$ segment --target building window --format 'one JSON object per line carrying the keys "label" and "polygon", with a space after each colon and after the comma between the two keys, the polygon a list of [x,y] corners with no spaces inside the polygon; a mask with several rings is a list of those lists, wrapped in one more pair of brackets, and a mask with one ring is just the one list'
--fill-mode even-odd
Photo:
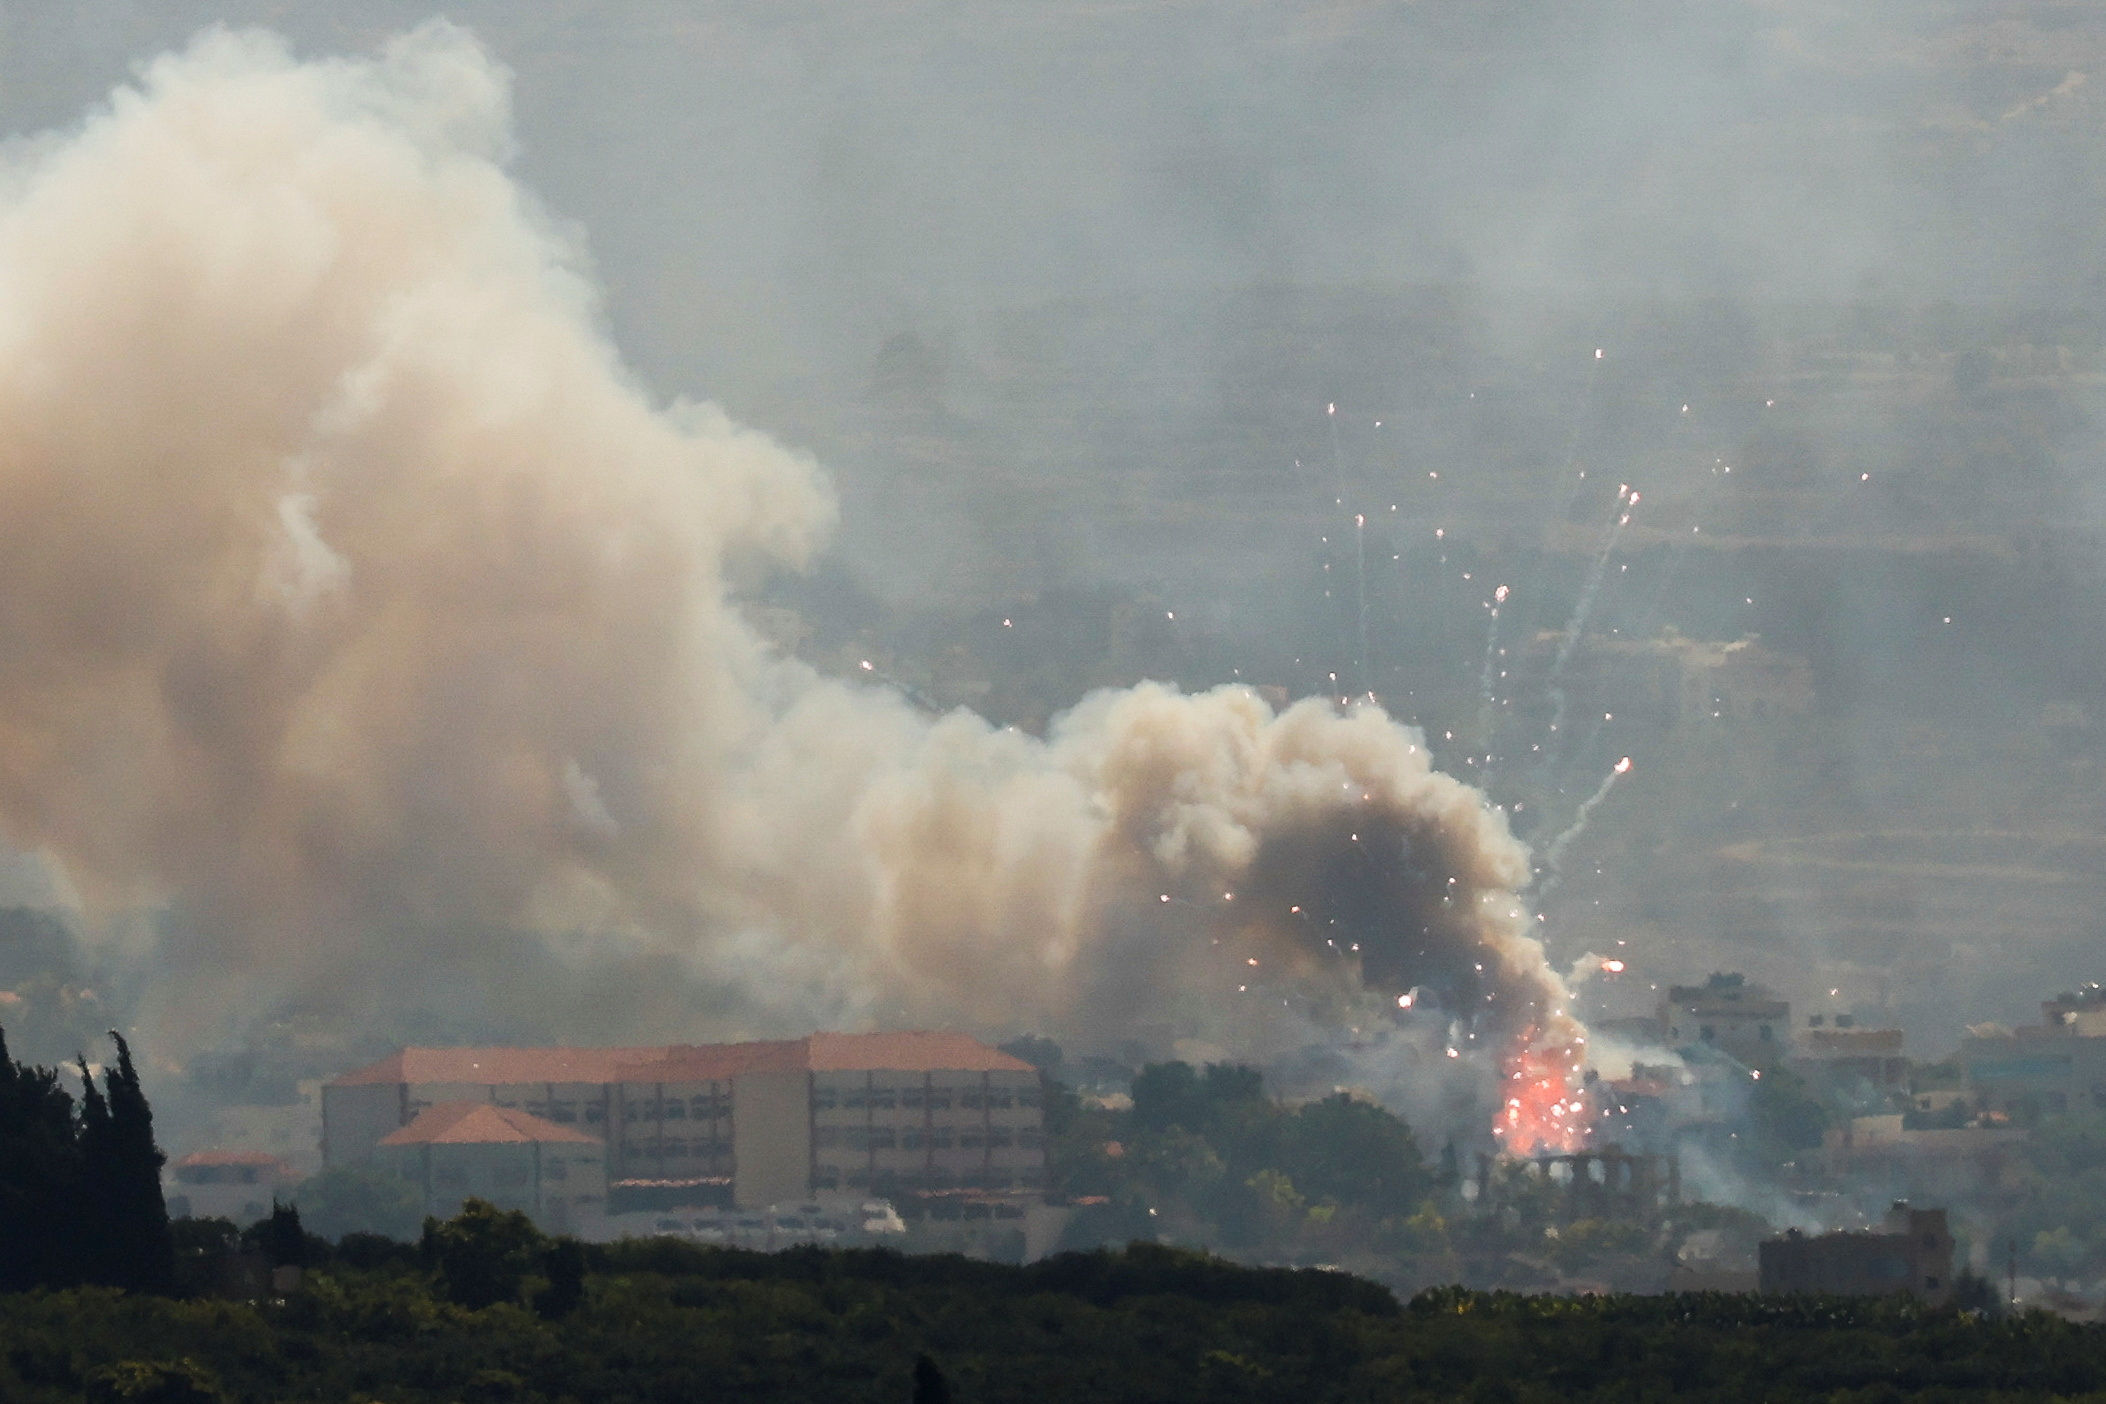
{"label": "building window", "polygon": [[553,1158],[546,1161],[543,1168],[543,1177],[547,1180],[563,1180],[567,1178],[568,1172],[567,1162],[559,1158]]}
{"label": "building window", "polygon": [[900,1092],[899,1103],[902,1108],[921,1108],[924,1103],[924,1091],[917,1089],[910,1089]]}
{"label": "building window", "polygon": [[587,1104],[584,1110],[584,1120],[589,1124],[599,1124],[603,1122],[605,1115],[605,1109],[603,1105],[597,1102]]}
{"label": "building window", "polygon": [[679,1100],[673,1100],[664,1105],[663,1116],[665,1120],[686,1119],[687,1111],[686,1102]]}

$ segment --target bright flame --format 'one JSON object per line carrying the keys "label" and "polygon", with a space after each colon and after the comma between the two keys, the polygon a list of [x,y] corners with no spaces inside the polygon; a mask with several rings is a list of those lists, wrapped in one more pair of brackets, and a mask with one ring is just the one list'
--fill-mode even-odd
{"label": "bright flame", "polygon": [[1626,963],[1619,959],[1610,958],[1603,961],[1601,967],[1605,972],[1613,974],[1622,974],[1626,969]]}
{"label": "bright flame", "polygon": [[1623,775],[1631,769],[1632,763],[1631,759],[1627,756],[1619,760],[1613,770],[1614,775]]}
{"label": "bright flame", "polygon": [[1505,1102],[1493,1128],[1506,1152],[1516,1155],[1547,1153],[1569,1154],[1584,1149],[1589,1140],[1591,1112],[1580,1069],[1581,1054],[1578,1043],[1537,1045],[1535,1030],[1528,1030],[1517,1040],[1504,1065]]}

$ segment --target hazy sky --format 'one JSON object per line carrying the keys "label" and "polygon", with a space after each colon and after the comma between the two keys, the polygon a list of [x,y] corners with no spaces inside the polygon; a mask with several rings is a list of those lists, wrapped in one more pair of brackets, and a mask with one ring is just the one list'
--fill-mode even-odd
{"label": "hazy sky", "polygon": [[[1870,290],[1930,298],[2060,301],[2098,293],[2100,97],[2089,79],[2106,47],[2106,15],[2087,3],[1779,0],[1421,0],[1417,3],[691,3],[543,3],[445,6],[516,70],[521,173],[559,215],[586,227],[628,350],[654,377],[741,400],[818,362],[858,364],[898,324],[955,322],[986,306],[1194,284],[1459,279],[1543,290],[1846,298]],[[0,7],[0,122],[17,131],[67,121],[136,61],[214,20],[277,26],[310,53],[361,49],[431,11],[398,3],[122,4]]]}

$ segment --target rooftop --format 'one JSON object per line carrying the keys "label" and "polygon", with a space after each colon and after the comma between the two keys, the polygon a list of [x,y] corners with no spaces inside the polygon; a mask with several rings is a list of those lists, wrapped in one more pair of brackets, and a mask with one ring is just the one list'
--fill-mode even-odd
{"label": "rooftop", "polygon": [[248,1150],[205,1150],[184,1155],[174,1160],[173,1165],[177,1167],[236,1166],[282,1167],[286,1164],[281,1157],[264,1151]]}
{"label": "rooftop", "polygon": [[448,1144],[515,1144],[558,1143],[600,1145],[597,1138],[521,1111],[482,1102],[451,1102],[434,1105],[379,1142],[385,1146]]}
{"label": "rooftop", "polygon": [[755,1071],[1032,1072],[1032,1065],[960,1033],[917,1031],[863,1034],[818,1033],[803,1039],[723,1044],[593,1048],[406,1048],[384,1060],[333,1079],[332,1085],[410,1084],[507,1085],[726,1080]]}

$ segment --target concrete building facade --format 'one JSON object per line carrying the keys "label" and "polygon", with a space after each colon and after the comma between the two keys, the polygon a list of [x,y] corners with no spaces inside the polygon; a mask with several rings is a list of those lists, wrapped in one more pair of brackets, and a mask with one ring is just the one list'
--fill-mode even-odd
{"label": "concrete building facade", "polygon": [[1750,1068],[1767,1069],[1782,1062],[1790,1053],[1790,1005],[1775,993],[1736,974],[1715,974],[1699,986],[1671,986],[1660,1004],[1658,1016],[1668,1046],[1680,1050],[1701,1046],[1725,1053]]}
{"label": "concrete building facade", "polygon": [[243,1226],[267,1216],[281,1191],[289,1190],[297,1178],[286,1160],[267,1152],[208,1150],[182,1156],[170,1163],[164,1179],[164,1195],[173,1217],[223,1218]]}
{"label": "concrete building facade", "polygon": [[2042,1003],[2043,1024],[2012,1029],[1980,1025],[1969,1029],[1958,1054],[1965,1090],[1974,1109],[2021,1119],[2106,1110],[2106,995],[2095,985],[2063,994]]}
{"label": "concrete building facade", "polygon": [[379,1140],[373,1158],[420,1188],[425,1214],[451,1218],[468,1198],[480,1198],[501,1208],[525,1211],[545,1229],[573,1233],[604,1215],[606,1195],[604,1143],[598,1138],[518,1110],[478,1101],[457,1101],[429,1106],[409,1123]]}
{"label": "concrete building facade", "polygon": [[1953,1241],[1944,1210],[1916,1210],[1899,1201],[1889,1211],[1878,1231],[1807,1235],[1794,1231],[1759,1245],[1760,1282],[1762,1292],[1850,1295],[1885,1295],[1905,1291],[1938,1305],[1951,1298]]}
{"label": "concrete building facade", "polygon": [[322,1095],[325,1163],[333,1165],[372,1161],[384,1141],[438,1105],[469,1102],[521,1113],[596,1140],[604,1147],[604,1177],[610,1188],[654,1188],[691,1203],[764,1207],[831,1191],[907,1198],[967,1194],[1035,1197],[1044,1191],[1042,1083],[1034,1067],[960,1034],[895,1033],[862,1035],[823,1034],[787,1041],[631,1048],[413,1048],[325,1084]]}

